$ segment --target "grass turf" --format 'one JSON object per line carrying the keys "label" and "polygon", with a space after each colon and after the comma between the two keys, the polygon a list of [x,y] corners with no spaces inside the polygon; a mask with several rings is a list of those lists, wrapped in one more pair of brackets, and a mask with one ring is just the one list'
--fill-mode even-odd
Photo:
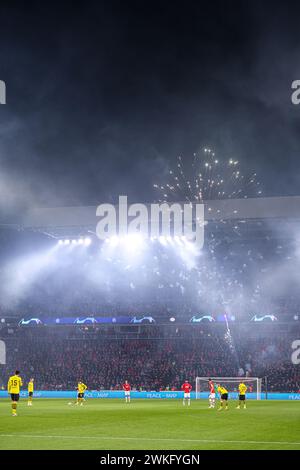
{"label": "grass turf", "polygon": [[109,450],[124,449],[161,450],[244,449],[300,449],[300,403],[295,401],[249,401],[246,409],[237,410],[235,401],[229,403],[229,410],[220,412],[208,408],[208,402],[201,400],[192,402],[190,407],[183,407],[181,400],[136,400],[127,405],[121,400],[90,399],[82,407],[68,406],[68,399],[34,399],[32,407],[27,407],[27,400],[20,400],[18,407],[18,417],[11,417],[10,401],[0,399],[0,449],[86,449]]}

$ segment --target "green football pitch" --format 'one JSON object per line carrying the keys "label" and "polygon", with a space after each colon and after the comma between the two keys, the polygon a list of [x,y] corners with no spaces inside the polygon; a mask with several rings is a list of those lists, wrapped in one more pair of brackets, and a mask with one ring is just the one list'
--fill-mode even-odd
{"label": "green football pitch", "polygon": [[115,450],[119,449],[166,450],[239,449],[300,449],[300,403],[295,401],[249,401],[247,409],[236,410],[236,403],[230,402],[228,411],[219,412],[215,409],[208,409],[208,401],[192,401],[191,407],[183,406],[181,400],[136,400],[127,405],[121,400],[90,399],[82,407],[68,405],[68,399],[35,399],[32,407],[28,407],[26,400],[20,400],[18,407],[18,417],[11,417],[10,401],[2,399],[0,403],[0,449],[82,449]]}

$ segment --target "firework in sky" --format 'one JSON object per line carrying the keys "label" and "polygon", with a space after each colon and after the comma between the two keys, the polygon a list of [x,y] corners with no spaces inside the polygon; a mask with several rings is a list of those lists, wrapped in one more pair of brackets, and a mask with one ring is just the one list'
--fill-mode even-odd
{"label": "firework in sky", "polygon": [[247,175],[241,172],[239,161],[232,158],[223,159],[217,157],[211,149],[206,148],[199,154],[194,154],[192,162],[190,165],[185,164],[184,160],[180,155],[177,159],[177,163],[174,169],[169,170],[169,181],[164,184],[154,184],[154,188],[159,191],[159,202],[179,202],[203,203],[206,201],[224,199],[256,197],[261,195],[260,184],[254,171]]}
{"label": "firework in sky", "polygon": [[[155,183],[154,187],[159,195],[159,202],[173,203],[177,202],[194,204],[199,203],[205,204],[207,212],[211,211],[210,201],[234,199],[243,199],[261,196],[262,190],[255,171],[243,172],[239,161],[235,158],[222,158],[218,156],[209,148],[204,148],[200,153],[194,154],[192,160],[186,160],[180,155],[177,159],[175,168],[169,170],[167,181],[161,184]],[[234,211],[235,215],[234,219],[223,218],[218,208],[218,218],[211,218],[206,224],[205,243],[204,249],[195,265],[193,272],[188,274],[189,282],[193,276],[193,286],[200,299],[209,299],[209,304],[218,305],[223,308],[237,304],[243,300],[245,293],[243,281],[253,264],[252,257],[252,252],[241,245],[232,245],[232,234],[242,239],[241,234],[248,222],[238,217],[238,211]],[[242,264],[237,263],[237,249],[241,260],[243,260]]]}

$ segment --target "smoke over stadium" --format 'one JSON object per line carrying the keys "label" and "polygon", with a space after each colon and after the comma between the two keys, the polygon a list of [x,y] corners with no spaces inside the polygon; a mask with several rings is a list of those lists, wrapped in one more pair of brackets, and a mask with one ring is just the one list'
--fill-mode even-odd
{"label": "smoke over stadium", "polygon": [[[157,7],[91,1],[86,5],[67,2],[58,11],[50,4],[2,4],[0,11],[6,21],[0,32],[0,83],[5,85],[5,100],[0,101],[0,418],[0,449],[194,450],[211,449],[298,449],[300,445],[299,411],[300,387],[300,273],[299,108],[292,98],[294,80],[300,76],[295,50],[300,40],[297,20],[284,5],[275,6],[266,28],[261,16],[269,10],[265,3],[231,7],[169,4]],[[218,428],[219,410],[223,414],[224,430]],[[185,225],[184,210],[192,216]]]}

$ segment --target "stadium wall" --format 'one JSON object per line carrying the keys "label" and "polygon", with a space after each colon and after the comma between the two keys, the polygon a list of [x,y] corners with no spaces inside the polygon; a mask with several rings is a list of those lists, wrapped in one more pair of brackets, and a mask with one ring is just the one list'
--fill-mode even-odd
{"label": "stadium wall", "polygon": [[[169,392],[144,392],[132,391],[130,396],[134,399],[183,399],[183,392],[179,391]],[[34,398],[56,398],[75,399],[77,395],[77,391],[34,391]],[[124,398],[124,391],[108,391],[104,390],[102,391],[90,391],[85,393],[85,398]],[[268,393],[268,399],[273,400],[300,400],[300,393]],[[209,392],[200,392],[200,398],[204,399],[208,399]],[[247,393],[247,399],[256,399],[256,393]],[[5,391],[0,391],[0,398],[7,398],[9,394]],[[238,393],[233,392],[229,394],[229,398],[236,399],[238,398]],[[21,391],[20,398],[24,398],[28,397],[28,392],[24,391]],[[196,398],[196,393],[192,391],[191,396],[192,400]],[[262,392],[262,399],[266,399],[266,394]]]}

